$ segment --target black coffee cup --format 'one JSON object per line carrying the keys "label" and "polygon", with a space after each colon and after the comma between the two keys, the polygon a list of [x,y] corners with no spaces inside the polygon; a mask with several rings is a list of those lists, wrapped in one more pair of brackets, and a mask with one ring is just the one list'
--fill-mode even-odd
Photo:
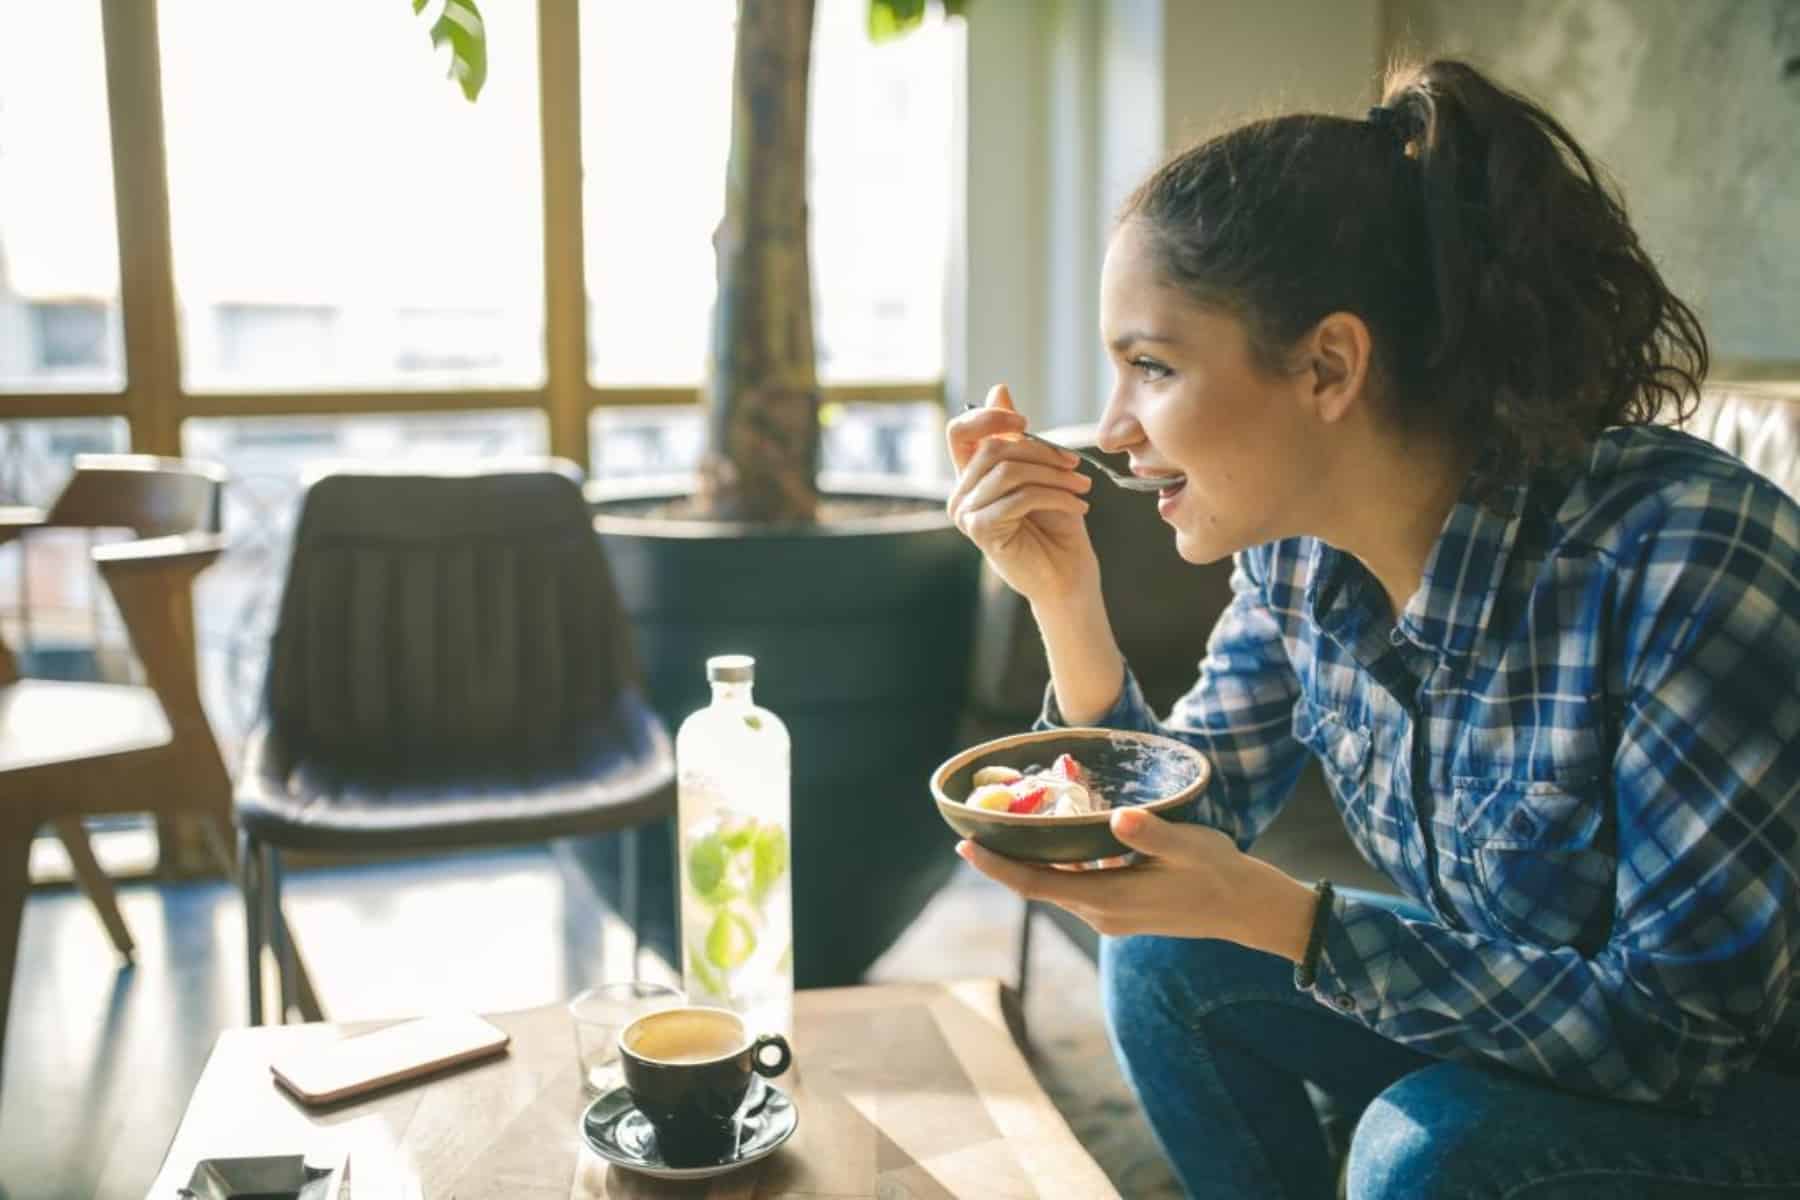
{"label": "black coffee cup", "polygon": [[[663,1162],[676,1168],[722,1163],[736,1151],[741,1112],[754,1073],[770,1078],[782,1074],[792,1062],[792,1051],[779,1033],[751,1037],[739,1015],[720,1008],[687,1006],[664,1009],[636,1019],[619,1033],[619,1048],[626,1086],[634,1104],[652,1123]],[[769,1050],[777,1052],[772,1063],[766,1057]]]}

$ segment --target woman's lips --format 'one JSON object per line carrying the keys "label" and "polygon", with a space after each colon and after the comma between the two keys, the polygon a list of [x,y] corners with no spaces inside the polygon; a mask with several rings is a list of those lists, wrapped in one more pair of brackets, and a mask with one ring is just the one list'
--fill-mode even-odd
{"label": "woman's lips", "polygon": [[1185,489],[1186,483],[1185,476],[1178,475],[1171,477],[1172,482],[1158,491],[1158,510],[1160,515],[1167,516],[1178,503],[1180,495]]}

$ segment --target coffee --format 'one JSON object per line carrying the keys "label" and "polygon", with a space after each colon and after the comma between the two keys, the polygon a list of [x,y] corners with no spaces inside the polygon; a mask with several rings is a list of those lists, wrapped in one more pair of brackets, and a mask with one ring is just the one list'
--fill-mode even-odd
{"label": "coffee", "polygon": [[787,1042],[778,1033],[752,1037],[739,1016],[726,1010],[693,1006],[668,1009],[639,1018],[622,1031],[618,1041],[627,1088],[636,1107],[651,1122],[663,1162],[676,1168],[724,1162],[737,1147],[741,1113],[754,1075],[777,1076],[787,1069],[792,1057]]}
{"label": "coffee", "polygon": [[626,1043],[634,1053],[645,1059],[674,1064],[707,1062],[729,1056],[745,1048],[746,1039],[740,1022],[726,1014],[691,1010],[668,1011],[657,1020],[638,1022]]}

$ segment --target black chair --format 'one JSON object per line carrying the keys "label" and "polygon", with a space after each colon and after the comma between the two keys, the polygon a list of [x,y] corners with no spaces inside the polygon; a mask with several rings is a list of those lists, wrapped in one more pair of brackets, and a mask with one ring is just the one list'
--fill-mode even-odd
{"label": "black chair", "polygon": [[[493,845],[633,829],[673,812],[674,761],[668,732],[640,695],[626,620],[571,464],[541,460],[526,467],[434,473],[357,470],[328,474],[311,484],[303,501],[265,683],[263,718],[249,740],[235,798],[246,900],[252,1023],[263,1021],[260,961],[266,936],[277,954],[282,1021],[295,1003],[309,1020],[321,1016],[302,986],[293,939],[279,919],[282,850],[362,852]],[[638,891],[635,880],[625,879],[626,915],[636,938]]]}

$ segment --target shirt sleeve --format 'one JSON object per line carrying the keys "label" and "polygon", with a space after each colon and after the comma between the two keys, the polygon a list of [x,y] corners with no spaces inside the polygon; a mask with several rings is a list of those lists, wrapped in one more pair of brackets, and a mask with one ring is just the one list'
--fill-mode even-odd
{"label": "shirt sleeve", "polygon": [[[1230,582],[1233,598],[1213,628],[1195,685],[1175,703],[1166,721],[1156,718],[1128,666],[1119,698],[1095,724],[1103,727],[1157,733],[1181,740],[1204,753],[1213,767],[1213,779],[1197,807],[1195,820],[1228,833],[1245,850],[1275,817],[1296,781],[1307,751],[1292,733],[1293,708],[1299,689],[1275,615],[1267,604],[1253,549],[1236,556]],[[1050,686],[1036,729],[1065,727]]]}
{"label": "shirt sleeve", "polygon": [[1661,525],[1620,572],[1612,638],[1623,698],[1612,761],[1619,836],[1612,929],[1594,952],[1525,945],[1401,917],[1355,898],[1336,897],[1313,989],[1316,997],[1404,1044],[1440,1057],[1494,1062],[1579,1091],[1706,1110],[1714,1094],[1773,1045],[1800,956],[1796,878],[1800,839],[1800,584],[1800,510],[1768,485],[1670,506]]}

